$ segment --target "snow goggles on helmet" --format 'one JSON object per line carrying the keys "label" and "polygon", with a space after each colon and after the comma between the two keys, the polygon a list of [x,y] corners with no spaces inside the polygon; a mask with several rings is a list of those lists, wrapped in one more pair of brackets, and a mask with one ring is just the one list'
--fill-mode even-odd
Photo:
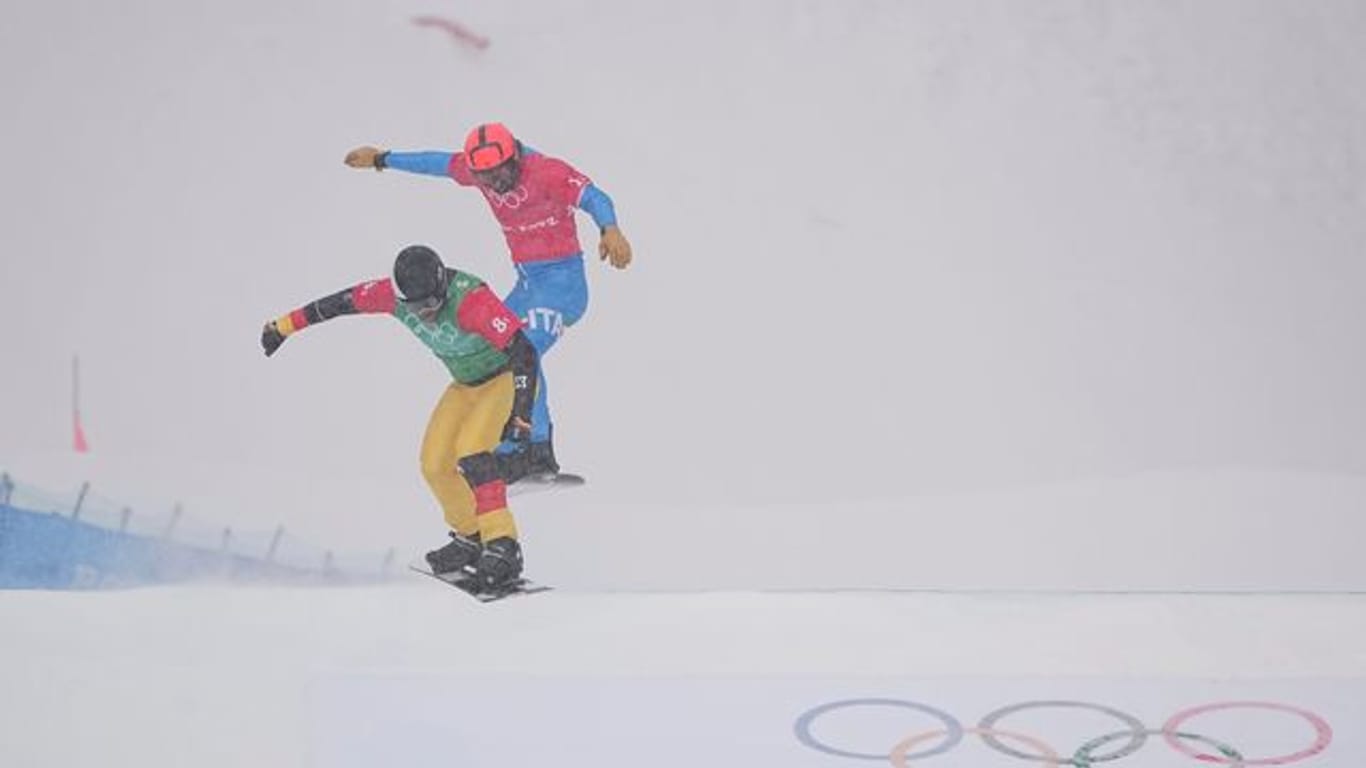
{"label": "snow goggles on helmet", "polygon": [[411,308],[417,311],[429,311],[436,310],[444,304],[446,296],[438,294],[432,295],[418,299],[401,298],[399,299]]}

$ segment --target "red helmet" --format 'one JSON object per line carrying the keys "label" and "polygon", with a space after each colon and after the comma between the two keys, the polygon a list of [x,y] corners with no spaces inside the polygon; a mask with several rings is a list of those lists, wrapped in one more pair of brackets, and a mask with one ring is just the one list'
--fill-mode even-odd
{"label": "red helmet", "polygon": [[514,158],[517,150],[516,142],[511,132],[502,123],[488,123],[479,125],[468,133],[464,145],[464,151],[468,167],[474,171],[485,171],[493,169]]}

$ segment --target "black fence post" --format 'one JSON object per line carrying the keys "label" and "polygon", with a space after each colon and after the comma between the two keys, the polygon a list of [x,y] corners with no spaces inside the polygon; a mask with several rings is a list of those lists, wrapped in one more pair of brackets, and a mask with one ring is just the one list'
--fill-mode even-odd
{"label": "black fence post", "polygon": [[281,540],[285,530],[283,526],[278,526],[274,533],[266,554],[265,561],[268,564],[273,564],[279,544]]}
{"label": "black fence post", "polygon": [[236,575],[232,557],[230,550],[233,534],[231,527],[224,527],[222,534],[219,553],[219,566],[222,574],[231,577],[235,577]]}
{"label": "black fence post", "polygon": [[118,531],[121,537],[122,536],[126,535],[132,513],[132,509],[128,507],[124,507],[121,511],[121,517]]}
{"label": "black fence post", "polygon": [[170,517],[157,540],[153,570],[156,579],[161,581],[182,579],[195,567],[190,560],[170,546],[175,531],[183,515],[183,507],[178,501],[174,506]]}
{"label": "black fence post", "polygon": [[[10,527],[15,523],[11,515],[0,510],[0,579],[8,582],[9,572],[8,563],[11,554],[8,550],[10,535]],[[0,477],[0,507],[8,508],[13,487],[13,483],[8,473],[2,473]]]}
{"label": "black fence post", "polygon": [[170,540],[183,514],[183,508],[181,504],[177,503],[173,509],[171,517],[163,531],[161,537],[163,543]]}
{"label": "black fence post", "polygon": [[87,494],[90,489],[90,484],[87,480],[82,485],[72,512],[71,518],[74,522],[79,520],[83,504]]}

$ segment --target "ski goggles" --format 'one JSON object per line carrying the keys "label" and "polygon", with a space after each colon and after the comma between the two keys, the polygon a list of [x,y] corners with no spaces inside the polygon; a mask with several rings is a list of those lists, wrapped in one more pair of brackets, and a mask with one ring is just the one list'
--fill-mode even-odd
{"label": "ski goggles", "polygon": [[437,310],[445,303],[446,297],[439,294],[435,294],[430,296],[419,299],[411,299],[400,297],[400,301],[415,311],[422,313],[428,313]]}
{"label": "ski goggles", "polygon": [[501,193],[511,190],[517,183],[520,173],[520,164],[516,158],[512,158],[495,167],[489,169],[473,171],[475,178],[483,185]]}

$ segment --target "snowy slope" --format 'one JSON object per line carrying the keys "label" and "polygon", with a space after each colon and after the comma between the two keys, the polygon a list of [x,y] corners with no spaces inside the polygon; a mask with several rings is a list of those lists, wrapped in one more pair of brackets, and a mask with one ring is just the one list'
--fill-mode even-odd
{"label": "snowy slope", "polygon": [[[0,684],[6,692],[0,747],[6,766],[351,766],[422,762],[464,765],[529,764],[562,748],[568,765],[638,765],[640,740],[669,734],[678,741],[655,755],[653,764],[676,766],[701,756],[725,765],[764,765],[778,757],[805,766],[854,765],[802,747],[793,736],[794,721],[806,708],[850,698],[889,697],[936,704],[969,723],[997,706],[1034,699],[1079,699],[1131,710],[1154,727],[1180,707],[1227,700],[1268,700],[1310,708],[1336,725],[1334,747],[1303,766],[1347,766],[1363,757],[1360,708],[1366,700],[1366,616],[1360,598],[984,596],[766,593],[618,594],[559,592],[483,606],[426,580],[389,588],[332,590],[171,588],[107,594],[0,594]],[[1296,717],[1261,711],[1193,721],[1257,757],[1297,751],[1313,740],[1313,730]],[[1099,716],[1052,712],[1000,724],[1048,738],[1070,754],[1069,727],[1090,739],[1117,727]],[[884,747],[936,721],[915,713],[865,712],[886,731],[851,749]],[[1139,759],[1150,765],[1191,765],[1150,745]],[[838,741],[854,724],[833,716],[815,732]],[[990,754],[963,747],[946,764],[981,764]],[[768,760],[726,760],[726,756],[757,753]]]}

